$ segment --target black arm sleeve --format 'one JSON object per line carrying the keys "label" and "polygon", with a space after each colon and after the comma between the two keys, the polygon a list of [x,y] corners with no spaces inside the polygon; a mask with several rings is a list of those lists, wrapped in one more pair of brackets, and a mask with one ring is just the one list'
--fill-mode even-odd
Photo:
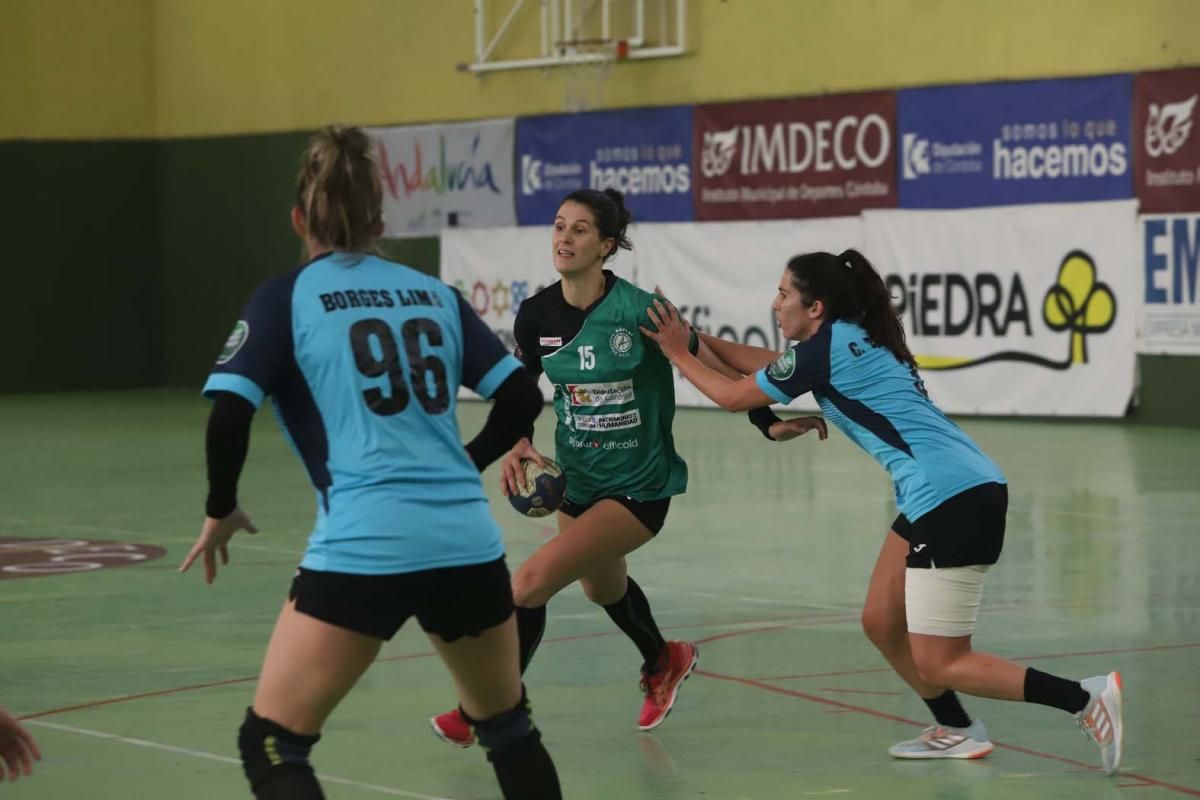
{"label": "black arm sleeve", "polygon": [[237,506],[237,484],[247,455],[252,421],[256,410],[253,404],[234,392],[213,392],[214,399],[208,422],[206,436],[206,450],[209,490],[206,505],[207,516],[219,519],[229,515]]}
{"label": "black arm sleeve", "polygon": [[533,422],[542,411],[544,400],[535,378],[525,369],[517,369],[504,381],[492,396],[493,403],[486,422],[476,437],[466,444],[467,453],[480,473],[490,464],[502,456],[522,437],[531,437],[533,432]]}
{"label": "black arm sleeve", "polygon": [[783,421],[767,405],[747,412],[750,422],[758,428],[767,439],[774,440],[769,431],[770,426],[776,422]]}
{"label": "black arm sleeve", "polygon": [[535,320],[528,314],[524,313],[527,306],[523,303],[514,320],[514,338],[516,342],[515,356],[522,362],[535,380],[542,374],[543,370],[541,362],[539,338]]}

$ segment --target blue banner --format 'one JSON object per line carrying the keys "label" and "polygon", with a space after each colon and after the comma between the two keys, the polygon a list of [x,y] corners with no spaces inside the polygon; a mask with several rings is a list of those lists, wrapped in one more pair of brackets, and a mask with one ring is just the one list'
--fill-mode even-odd
{"label": "blue banner", "polygon": [[622,192],[635,221],[689,221],[693,219],[692,143],[693,109],[689,106],[669,107],[523,118],[517,121],[516,153],[519,182],[517,198],[518,225],[551,224],[563,196],[581,188],[616,188]]}
{"label": "blue banner", "polygon": [[905,90],[898,92],[900,206],[908,208],[953,208],[1031,203],[1093,201],[1133,197],[1131,136],[1132,76],[1120,76],[942,87]]}

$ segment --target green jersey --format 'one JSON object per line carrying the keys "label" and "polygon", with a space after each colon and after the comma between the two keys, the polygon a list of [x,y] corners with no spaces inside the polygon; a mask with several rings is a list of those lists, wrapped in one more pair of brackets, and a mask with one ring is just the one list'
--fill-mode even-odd
{"label": "green jersey", "polygon": [[675,405],[673,369],[656,344],[639,333],[639,326],[652,327],[646,312],[655,296],[606,271],[606,293],[589,309],[576,309],[564,301],[561,283],[553,284],[521,304],[514,324],[519,357],[534,374],[544,371],[554,386],[554,407],[557,418],[556,458],[567,474],[567,497],[573,503],[589,503],[605,497],[622,496],[645,502],[684,493],[687,485],[687,466],[676,452],[672,432]]}

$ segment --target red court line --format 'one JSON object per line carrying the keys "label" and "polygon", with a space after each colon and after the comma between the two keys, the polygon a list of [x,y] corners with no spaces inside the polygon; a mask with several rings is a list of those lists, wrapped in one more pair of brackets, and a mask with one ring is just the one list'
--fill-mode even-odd
{"label": "red court line", "polygon": [[890,673],[894,671],[890,668],[864,668],[866,669],[832,671],[778,676],[768,676],[759,678],[758,680],[767,681],[775,681],[818,678],[829,677],[838,677],[862,674],[885,673]]}
{"label": "red court line", "polygon": [[[924,723],[890,714],[868,707],[855,705],[769,684],[758,680],[719,673],[697,668],[695,673],[719,680],[723,680],[832,707],[843,711],[856,712],[886,720],[924,728]],[[1077,760],[1016,745],[994,742],[995,746],[1023,754],[1054,761],[1082,768],[1089,772],[1100,771],[1097,767]],[[1122,772],[1120,777],[1141,781],[1140,785],[1148,785],[1166,789],[1189,796],[1200,797],[1200,790],[1169,783],[1139,774]]]}
{"label": "red court line", "polygon": [[1180,649],[1196,648],[1200,647],[1200,641],[1191,643],[1185,643],[1129,648],[1088,651],[1030,656],[1025,656],[1012,659],[1020,661],[1101,655],[1123,654],[1130,653],[1164,651]]}
{"label": "red court line", "polygon": [[717,641],[751,633],[768,632],[776,631],[791,627],[787,625],[774,625],[750,630],[732,631],[701,638],[693,641],[692,643],[698,645]]}
{"label": "red court line", "polygon": [[258,676],[228,679],[201,684],[165,689],[90,702],[38,712],[17,717],[18,720],[29,720],[79,710],[87,709],[106,705],[200,689],[236,684],[256,680]]}
{"label": "red court line", "polygon": [[853,689],[829,687],[823,687],[819,690],[832,693],[855,694],[878,695],[899,696],[903,693],[895,691],[884,691],[857,689]]}
{"label": "red court line", "polygon": [[[1076,652],[1007,657],[1013,661],[1034,661],[1073,657],[1128,654],[1133,653],[1167,651],[1200,647],[1200,642],[1163,645]],[[772,681],[806,679],[826,677],[837,677],[861,674],[884,673],[892,672],[891,668],[868,668],[863,669],[762,677],[757,680]]]}
{"label": "red court line", "polygon": [[893,715],[884,712],[782,687],[775,686],[758,680],[719,673],[701,668],[696,668],[694,673],[715,679],[733,682],[767,691],[801,699],[846,711],[852,711],[866,714],[891,721],[923,727],[921,722]]}
{"label": "red court line", "polygon": [[[165,689],[110,698],[42,711],[20,716],[19,720],[37,719],[64,713],[131,701],[253,681],[259,677],[255,675]],[[730,632],[698,641],[712,641],[716,639],[802,625],[810,621],[814,624],[826,624],[843,620],[830,618],[828,614],[819,614],[804,617],[767,618],[762,620],[681,624],[661,627],[663,630],[734,625],[748,625],[784,621],[791,625],[774,625],[768,628],[757,628]],[[573,641],[619,635],[623,635],[619,630],[547,639],[543,644]],[[435,657],[437,652],[430,651],[419,653],[390,656],[377,659],[378,663]]]}
{"label": "red court line", "polygon": [[821,625],[836,624],[847,620],[843,618],[829,618],[825,619],[814,619],[792,624],[782,624],[756,628],[731,631],[693,640],[693,644],[702,644],[749,634],[797,628],[808,628]]}

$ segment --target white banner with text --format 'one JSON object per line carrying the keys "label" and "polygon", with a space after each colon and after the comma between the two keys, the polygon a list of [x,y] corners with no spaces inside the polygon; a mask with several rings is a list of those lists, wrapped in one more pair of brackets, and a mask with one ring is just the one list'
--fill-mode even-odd
{"label": "white banner with text", "polygon": [[867,253],[887,281],[930,396],[949,413],[1013,415],[1123,416],[1133,394],[1136,368],[1135,340],[1137,304],[1142,288],[1137,246],[1136,200],[1089,203],[1030,205],[944,211],[864,211]]}
{"label": "white banner with text", "polygon": [[443,228],[515,225],[513,158],[516,120],[510,118],[465,123],[366,129],[375,144],[374,153],[382,181],[385,236],[399,238],[437,235]]}

